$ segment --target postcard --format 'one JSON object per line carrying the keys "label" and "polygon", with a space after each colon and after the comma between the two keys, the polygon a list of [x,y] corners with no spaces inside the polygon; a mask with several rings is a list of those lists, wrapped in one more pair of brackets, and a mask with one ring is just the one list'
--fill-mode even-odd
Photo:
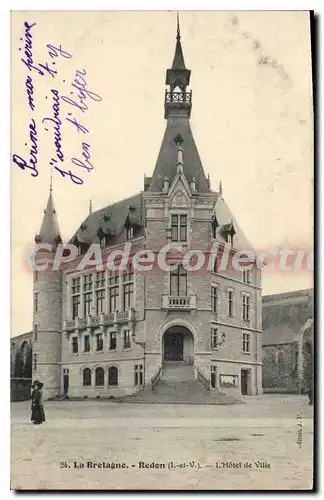
{"label": "postcard", "polygon": [[306,11],[34,11],[11,11],[11,143],[12,255],[10,369],[11,405],[11,490],[199,491],[312,490],[314,486],[313,454],[314,360],[313,225],[313,119],[312,12]]}

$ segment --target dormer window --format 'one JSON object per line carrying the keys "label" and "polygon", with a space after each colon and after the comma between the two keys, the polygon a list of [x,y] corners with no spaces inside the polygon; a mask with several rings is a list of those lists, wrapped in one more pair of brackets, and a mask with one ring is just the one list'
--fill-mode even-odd
{"label": "dormer window", "polygon": [[108,237],[109,236],[105,235],[100,239],[100,247],[103,248],[107,247],[108,245]]}
{"label": "dormer window", "polygon": [[126,236],[127,240],[129,240],[133,238],[134,236],[134,229],[133,227],[129,227],[127,228],[126,229]]}
{"label": "dormer window", "polygon": [[211,224],[212,226],[212,238],[216,239],[216,232],[217,228],[219,225],[218,221],[216,217],[217,216],[213,216]]}
{"label": "dormer window", "polygon": [[173,214],[171,217],[171,240],[174,241],[186,242],[187,240],[187,215],[183,214]]}

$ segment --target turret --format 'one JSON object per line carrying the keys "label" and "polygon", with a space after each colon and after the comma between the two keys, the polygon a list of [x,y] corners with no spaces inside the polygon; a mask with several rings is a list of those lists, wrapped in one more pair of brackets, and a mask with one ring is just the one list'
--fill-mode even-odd
{"label": "turret", "polygon": [[50,191],[40,230],[35,239],[36,245],[47,244],[51,246],[51,251],[36,247],[33,292],[33,380],[38,378],[44,385],[44,398],[53,397],[60,394],[61,380],[60,366],[61,358],[62,303],[62,271],[52,271],[50,263],[45,271],[36,268],[41,264],[52,259],[58,246],[61,242],[58,223],[52,195],[52,181]]}

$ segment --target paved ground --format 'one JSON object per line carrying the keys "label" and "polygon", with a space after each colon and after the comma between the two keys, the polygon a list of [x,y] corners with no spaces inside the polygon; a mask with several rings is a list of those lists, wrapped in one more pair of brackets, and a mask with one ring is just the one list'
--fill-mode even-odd
{"label": "paved ground", "polygon": [[[266,395],[245,398],[246,404],[223,406],[199,406],[120,404],[96,401],[68,402],[47,402],[46,407],[46,423],[38,427],[29,422],[29,402],[12,403],[11,471],[12,477],[11,489],[199,489],[215,490],[254,489],[308,489],[312,487],[312,451],[313,429],[312,410],[306,396],[285,396]],[[89,467],[87,462],[106,464],[105,468]],[[123,464],[124,468],[108,468],[109,464]],[[266,463],[271,467],[257,467],[257,462]],[[160,468],[144,467],[153,463],[160,464]]]}

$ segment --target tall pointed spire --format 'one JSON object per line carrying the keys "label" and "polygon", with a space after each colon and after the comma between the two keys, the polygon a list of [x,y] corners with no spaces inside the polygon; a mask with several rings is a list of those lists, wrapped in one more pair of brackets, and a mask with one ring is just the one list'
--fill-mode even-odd
{"label": "tall pointed spire", "polygon": [[60,235],[59,227],[57,217],[56,211],[54,206],[52,190],[52,173],[51,171],[50,180],[50,186],[49,195],[41,226],[40,232],[35,238],[35,242],[38,243],[42,242],[47,243],[52,245],[56,245],[62,241]]}
{"label": "tall pointed spire", "polygon": [[172,66],[172,69],[177,69],[184,70],[186,69],[183,54],[181,43],[180,25],[179,22],[179,14],[177,11],[177,27],[176,46],[175,53]]}
{"label": "tall pointed spire", "polygon": [[191,105],[192,93],[187,91],[186,89],[189,84],[191,71],[186,68],[182,49],[179,18],[179,14],[177,12],[177,23],[176,46],[172,66],[166,73],[166,83],[169,87],[169,90],[166,90],[165,101],[165,118],[168,118],[171,114],[187,116],[189,119],[191,112]]}

